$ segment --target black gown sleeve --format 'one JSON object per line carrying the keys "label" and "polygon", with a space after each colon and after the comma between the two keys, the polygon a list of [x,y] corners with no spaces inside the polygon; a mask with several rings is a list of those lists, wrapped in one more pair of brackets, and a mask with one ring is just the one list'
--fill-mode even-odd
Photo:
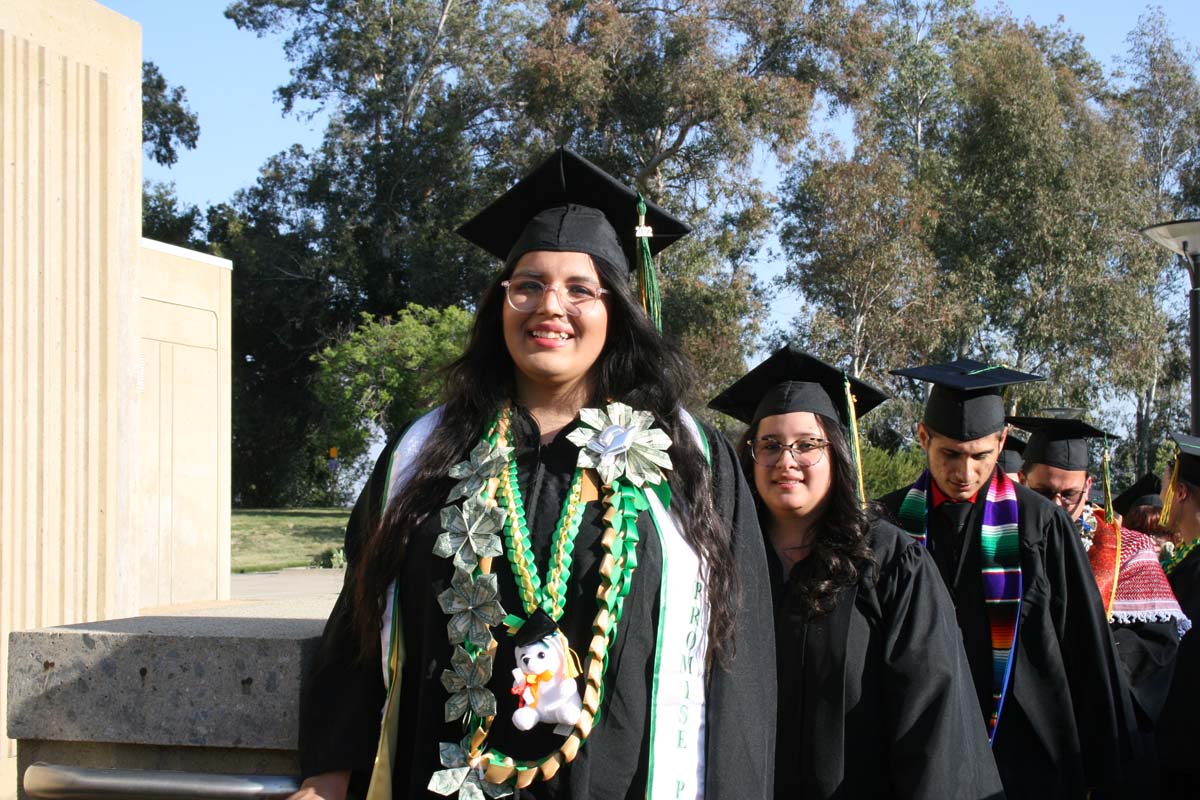
{"label": "black gown sleeve", "polygon": [[342,590],[327,622],[311,670],[307,673],[301,699],[299,742],[302,779],[325,772],[351,770],[356,784],[369,778],[377,747],[380,728],[380,712],[386,698],[378,639],[369,653],[361,653],[352,626],[353,565],[366,538],[379,521],[388,481],[388,467],[396,439],[384,449],[356,502],[347,525],[345,545],[348,566]]}
{"label": "black gown sleeve", "polygon": [[1163,621],[1143,621],[1112,624],[1112,635],[1124,676],[1127,682],[1137,718],[1139,731],[1151,731],[1162,710],[1170,687],[1176,654],[1180,639],[1177,620]]}
{"label": "black gown sleeve", "polygon": [[1195,624],[1200,618],[1200,551],[1194,551],[1169,574],[1169,581],[1185,615],[1194,621],[1193,627],[1181,639],[1169,693],[1156,729],[1159,779],[1159,797],[1200,797],[1200,760],[1196,757],[1200,749],[1200,691],[1196,679],[1200,672],[1200,635]]}
{"label": "black gown sleeve", "polygon": [[902,798],[999,798],[1004,794],[990,749],[951,600],[932,558],[916,540],[885,521],[876,521],[871,528],[878,553],[885,555],[876,589],[882,614],[884,715],[891,780],[891,796]]}
{"label": "black gown sleeve", "polygon": [[[717,511],[730,530],[740,586],[735,625],[735,654],[725,663],[714,663],[707,700],[707,730],[705,796],[711,800],[748,800],[773,797],[777,695],[773,604],[764,548],[754,503],[729,442],[712,428],[704,428],[709,442]],[[729,601],[722,598],[713,598],[714,602]]]}
{"label": "black gown sleeve", "polygon": [[1081,751],[1084,778],[1088,787],[1107,786],[1121,779],[1123,768],[1134,756],[1132,738],[1136,725],[1121,675],[1112,638],[1091,567],[1073,523],[1064,511],[1055,508],[1045,525],[1047,574],[1058,588],[1053,601],[1066,679],[1069,686],[1075,726]]}

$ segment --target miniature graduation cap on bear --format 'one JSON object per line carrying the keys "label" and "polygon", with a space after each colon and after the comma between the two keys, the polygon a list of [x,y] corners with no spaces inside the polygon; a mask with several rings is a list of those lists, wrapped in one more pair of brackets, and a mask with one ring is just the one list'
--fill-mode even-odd
{"label": "miniature graduation cap on bear", "polygon": [[1127,515],[1132,508],[1145,505],[1161,509],[1163,503],[1160,495],[1161,481],[1160,476],[1153,473],[1147,473],[1140,478],[1132,485],[1119,494],[1114,501],[1114,509],[1123,516]]}
{"label": "miniature graduation cap on bear", "polygon": [[1021,372],[1000,366],[993,366],[971,359],[961,359],[948,363],[893,370],[891,374],[907,377],[933,384],[925,407],[923,421],[926,426],[937,433],[959,441],[970,441],[1001,431],[1005,426],[1005,409],[1001,391],[1006,386],[1045,379],[1040,376]]}
{"label": "miniature graduation cap on bear", "polygon": [[1019,428],[1032,432],[1024,452],[1023,467],[1027,473],[1032,466],[1039,464],[1070,471],[1087,471],[1090,466],[1090,450],[1088,440],[1096,438],[1108,440],[1114,436],[1079,419],[1047,417],[1011,416],[1006,421]]}
{"label": "miniature graduation cap on bear", "polygon": [[690,232],[691,228],[570,149],[562,147],[481,212],[458,228],[458,234],[510,265],[530,251],[583,252],[631,273],[637,271],[644,305],[656,324],[660,325],[657,280],[652,257]]}

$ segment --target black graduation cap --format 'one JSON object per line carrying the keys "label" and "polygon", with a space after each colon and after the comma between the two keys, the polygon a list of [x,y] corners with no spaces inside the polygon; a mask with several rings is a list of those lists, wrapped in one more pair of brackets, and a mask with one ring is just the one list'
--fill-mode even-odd
{"label": "black graduation cap", "polygon": [[1181,434],[1172,434],[1172,438],[1176,443],[1179,451],[1176,457],[1178,462],[1178,477],[1191,485],[1200,485],[1200,437]]}
{"label": "black graduation cap", "polygon": [[1140,478],[1131,486],[1119,494],[1113,501],[1114,510],[1123,516],[1136,506],[1148,505],[1157,508],[1161,508],[1163,504],[1160,496],[1161,480],[1160,476],[1153,473],[1147,473]]}
{"label": "black graduation cap", "polygon": [[961,441],[969,441],[1000,431],[1005,425],[1005,414],[1001,391],[1006,386],[1045,379],[1040,376],[1024,373],[1001,366],[990,365],[971,359],[959,359],[948,363],[893,370],[891,374],[908,377],[933,384],[925,409],[923,423],[937,433]]}
{"label": "black graduation cap", "polygon": [[998,460],[1001,471],[1007,473],[1016,473],[1022,468],[1023,462],[1022,455],[1026,448],[1026,441],[1010,433],[1006,438],[1004,446]]}
{"label": "black graduation cap", "polygon": [[531,645],[554,634],[558,627],[554,620],[543,609],[539,608],[510,636],[515,646],[522,647]]}
{"label": "black graduation cap", "polygon": [[1027,467],[1040,464],[1072,471],[1086,471],[1090,464],[1088,439],[1097,438],[1114,439],[1113,435],[1097,428],[1079,419],[1047,417],[1011,416],[1006,419],[1012,425],[1032,432],[1024,453],[1023,463]]}
{"label": "black graduation cap", "polygon": [[[849,426],[845,396],[845,371],[808,354],[790,344],[778,350],[708,403],[709,407],[752,425],[767,416],[800,411],[818,413]],[[864,415],[888,399],[887,395],[869,384],[854,378],[849,378],[857,418]]]}
{"label": "black graduation cap", "polygon": [[[639,225],[638,194],[572,150],[562,147],[495,201],[458,229],[460,235],[508,264],[526,253],[537,250],[583,252],[632,271],[638,267],[636,231]],[[689,226],[652,203],[646,202],[645,224],[653,231],[648,241],[651,254],[658,253],[691,231]]]}

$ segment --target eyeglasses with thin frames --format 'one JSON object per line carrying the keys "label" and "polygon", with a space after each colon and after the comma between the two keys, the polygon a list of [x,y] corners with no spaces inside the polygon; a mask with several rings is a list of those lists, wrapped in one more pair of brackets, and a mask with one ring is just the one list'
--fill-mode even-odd
{"label": "eyeglasses with thin frames", "polygon": [[1048,488],[1039,488],[1029,487],[1031,490],[1053,502],[1058,502],[1059,499],[1069,507],[1073,506],[1081,500],[1084,493],[1083,489],[1069,489],[1058,491]]}
{"label": "eyeglasses with thin frames", "polygon": [[610,291],[588,283],[568,283],[561,286],[549,285],[532,278],[519,278],[512,280],[503,281],[501,285],[505,290],[508,304],[516,311],[526,313],[534,312],[542,305],[546,292],[553,292],[566,313],[571,316],[579,316],[591,312],[603,295]]}
{"label": "eyeglasses with thin frames", "polygon": [[747,440],[752,460],[765,467],[774,467],[780,460],[784,452],[789,452],[795,465],[801,467],[810,467],[820,462],[830,444],[829,440],[817,439],[803,439],[789,444],[785,444],[773,438],[760,438]]}

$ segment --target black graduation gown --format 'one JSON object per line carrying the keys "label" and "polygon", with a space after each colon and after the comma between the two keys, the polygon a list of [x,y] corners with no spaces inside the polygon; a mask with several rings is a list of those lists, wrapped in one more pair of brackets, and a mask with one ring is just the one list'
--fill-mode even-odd
{"label": "black graduation gown", "polygon": [[[993,743],[993,754],[1008,797],[1082,797],[1088,788],[1111,785],[1119,779],[1121,767],[1131,756],[1132,709],[1121,680],[1112,640],[1092,572],[1073,522],[1061,508],[1021,485],[1016,485],[1023,585],[1015,657],[1008,692]],[[990,631],[985,611],[980,564],[983,497],[969,508],[961,535],[940,508],[929,514],[928,546],[952,596],[981,711],[986,715],[991,708],[992,674]],[[884,496],[880,502],[895,519],[908,487]]]}
{"label": "black graduation gown", "polygon": [[1126,767],[1119,786],[1110,791],[1098,790],[1093,796],[1094,800],[1106,798],[1141,798],[1147,795],[1158,780],[1155,727],[1165,704],[1175,666],[1175,658],[1180,640],[1177,620],[1109,622],[1123,681],[1133,706],[1135,732],[1133,738],[1136,745],[1133,759]]}
{"label": "black graduation gown", "polygon": [[[736,618],[736,655],[727,665],[715,667],[708,684],[706,727],[706,796],[714,798],[769,798],[774,746],[775,684],[771,597],[755,510],[731,449],[722,436],[708,430],[718,511],[731,530],[742,590]],[[639,519],[639,564],[610,655],[601,717],[576,758],[548,782],[537,782],[518,795],[527,798],[642,798],[646,788],[650,705],[662,553],[652,522],[646,512]],[[439,681],[452,653],[446,634],[446,617],[435,600],[452,575],[452,562],[431,553],[441,526],[434,517],[414,532],[398,579],[407,656],[403,672],[393,796],[397,798],[435,798],[425,787],[438,766],[438,742],[456,742],[464,736],[461,724],[442,720],[447,693]],[[364,661],[355,661],[348,620],[350,587],[346,585],[329,619],[302,707],[300,745],[303,776],[351,768],[353,786],[365,787],[375,755],[384,690],[378,649]],[[514,415],[519,482],[538,569],[544,571],[550,544],[574,470],[578,449],[565,439],[571,425],[543,447],[533,417],[519,408]],[[601,557],[602,502],[588,503],[576,540],[567,603],[559,625],[574,647],[582,651],[590,640]],[[490,685],[499,707],[488,742],[514,758],[536,758],[554,751],[562,741],[546,724],[522,734],[510,724],[517,700],[510,692],[514,653],[502,634]],[[376,522],[386,488],[388,447],[359,498],[347,532],[347,555],[353,560],[367,529]],[[502,606],[510,613],[524,614],[507,559],[494,560]]]}
{"label": "black graduation gown", "polygon": [[1140,731],[1150,731],[1159,717],[1166,701],[1175,664],[1175,657],[1180,640],[1177,620],[1160,621],[1112,622],[1110,627],[1124,677],[1128,685]]}
{"label": "black graduation gown", "polygon": [[870,529],[870,543],[881,570],[875,585],[859,585],[842,591],[832,612],[808,622],[790,612],[789,589],[809,577],[808,561],[798,562],[785,583],[781,564],[769,542],[766,546],[776,604],[776,633],[780,707],[776,748],[775,800],[803,798],[955,798],[961,800],[1003,797],[971,682],[951,603],[931,558],[914,539],[884,520],[875,520]]}
{"label": "black graduation gown", "polygon": [[1191,552],[1167,577],[1185,615],[1193,620],[1194,626],[1183,637],[1178,648],[1176,664],[1167,699],[1156,729],[1160,774],[1159,796],[1166,798],[1200,798],[1200,681],[1200,637],[1194,624],[1200,617],[1200,549]]}

